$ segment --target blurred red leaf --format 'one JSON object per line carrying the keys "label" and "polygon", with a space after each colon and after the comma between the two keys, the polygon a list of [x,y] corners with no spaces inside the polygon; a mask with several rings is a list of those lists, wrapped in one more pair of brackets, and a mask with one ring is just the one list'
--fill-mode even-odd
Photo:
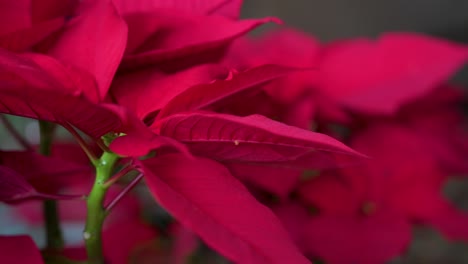
{"label": "blurred red leaf", "polygon": [[278,220],[271,211],[255,200],[244,186],[233,177],[225,167],[213,161],[204,158],[188,159],[181,155],[164,155],[159,157],[143,161],[142,167],[148,185],[156,200],[186,227],[194,231],[209,245],[220,252],[233,261],[241,263],[309,263],[294,246]]}
{"label": "blurred red leaf", "polygon": [[9,264],[18,264],[22,263],[35,264],[44,264],[41,254],[39,250],[33,241],[29,236],[0,236],[0,251],[1,259],[2,263]]}

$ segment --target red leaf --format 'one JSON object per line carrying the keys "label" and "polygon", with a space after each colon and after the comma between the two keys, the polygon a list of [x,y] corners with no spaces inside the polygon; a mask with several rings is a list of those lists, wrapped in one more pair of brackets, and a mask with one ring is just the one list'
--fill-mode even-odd
{"label": "red leaf", "polygon": [[147,115],[160,110],[172,99],[179,94],[193,86],[204,83],[208,83],[218,78],[218,77],[227,75],[227,69],[218,65],[209,64],[198,66],[182,71],[171,74],[164,73],[153,68],[145,70],[138,71],[118,77],[113,84],[111,92],[114,97],[119,104],[125,106],[134,111],[142,121]]}
{"label": "red leaf", "polygon": [[137,12],[146,12],[155,9],[167,8],[168,9],[175,9],[190,12],[196,14],[213,14],[213,13],[236,19],[239,15],[242,1],[238,0],[135,0],[131,1],[123,0],[113,0],[113,1],[120,13],[125,14]]}
{"label": "red leaf", "polygon": [[110,0],[102,1],[86,1],[81,6],[80,14],[76,19],[69,22],[67,27],[48,53],[60,60],[92,74],[96,79],[99,89],[100,98],[103,99],[106,95],[112,80],[125,50],[127,35],[127,27],[124,21],[118,14]]}
{"label": "red leaf", "polygon": [[22,0],[14,1],[2,0],[0,3],[0,22],[2,26],[0,29],[0,35],[11,33],[16,31],[30,27],[32,23],[30,9],[31,11],[31,5],[30,0]]}
{"label": "red leaf", "polygon": [[356,212],[360,212],[362,206],[365,201],[365,191],[362,193],[360,186],[356,186],[355,182],[361,183],[366,180],[359,176],[362,175],[354,175],[355,179],[348,181],[348,179],[335,173],[323,173],[315,178],[311,179],[299,186],[297,192],[302,201],[316,208],[321,213],[333,215],[356,215]]}
{"label": "red leaf", "polygon": [[124,108],[116,108],[114,105],[109,108],[114,110],[121,117],[122,125],[118,132],[122,132],[127,134],[114,139],[109,146],[112,151],[120,155],[138,157],[143,156],[156,149],[161,150],[162,148],[179,151],[189,156],[191,156],[186,146],[179,142],[173,139],[155,134],[141,121],[131,112]]}
{"label": "red leaf", "polygon": [[[138,219],[132,219],[124,222],[114,223],[109,226],[104,228],[102,236],[103,236],[103,249],[106,261],[113,264],[140,263],[138,256],[145,247],[156,238],[157,234],[153,228],[142,222]],[[63,254],[68,258],[70,258],[76,261],[87,261],[87,256],[85,246],[76,246],[63,249]],[[120,238],[125,237],[125,240]]]}
{"label": "red leaf", "polygon": [[171,234],[175,239],[173,246],[172,258],[173,264],[186,264],[190,257],[194,255],[199,247],[199,240],[197,235],[191,231],[178,224],[171,227]]}
{"label": "red leaf", "polygon": [[378,214],[370,217],[355,218],[355,216],[348,217],[344,216],[320,216],[310,219],[306,227],[304,227],[304,244],[308,253],[322,258],[326,263],[341,264],[357,263],[368,264],[378,264],[385,263],[402,254],[407,247],[411,240],[411,228],[409,224],[405,219],[387,212],[382,212]]}
{"label": "red leaf", "polygon": [[[108,227],[103,231],[104,249],[104,253],[106,256],[106,261],[113,264],[123,264],[132,263],[132,259],[137,257],[139,248],[157,237],[156,231],[150,226],[138,220],[130,220],[130,221],[114,224]],[[121,239],[124,235],[125,239]]]}
{"label": "red leaf", "polygon": [[18,52],[27,50],[47,37],[53,33],[61,29],[64,24],[64,18],[58,18],[46,21],[36,24],[31,27],[20,30],[4,35],[0,35],[0,47],[10,50]]}
{"label": "red leaf", "polygon": [[93,103],[82,95],[86,90],[90,90],[87,83],[79,83],[87,79],[75,72],[62,66],[51,58],[37,56],[33,58],[42,58],[41,63],[47,62],[42,66],[27,58],[18,56],[0,49],[0,112],[59,123],[68,122],[93,137],[99,137],[120,127],[121,123],[120,117],[114,112],[102,106]]}
{"label": "red leaf", "polygon": [[260,166],[238,163],[229,164],[228,167],[233,175],[242,180],[255,186],[263,189],[277,196],[281,199],[286,199],[298,184],[301,176],[301,171],[284,168]]}
{"label": "red leaf", "polygon": [[394,114],[401,105],[424,95],[452,77],[466,62],[468,58],[468,48],[451,42],[416,34],[390,33],[382,36],[375,44],[369,40],[361,39],[340,43],[330,47],[324,57],[324,63],[320,66],[321,72],[320,88],[338,100],[344,105],[355,110],[380,114]]}
{"label": "red leaf", "polygon": [[223,53],[223,49],[227,47],[234,39],[242,35],[267,22],[278,21],[274,18],[254,19],[234,21],[221,16],[208,16],[188,14],[167,10],[158,10],[152,12],[135,14],[125,18],[129,27],[129,41],[127,48],[121,67],[125,69],[157,64],[159,67],[168,68],[181,67],[187,65],[177,65],[181,63],[203,62],[216,61],[219,56],[219,52]]}
{"label": "red leaf", "polygon": [[[124,196],[122,200],[120,200],[118,206],[114,207],[112,213],[106,218],[105,227],[137,220],[142,209],[138,198],[131,194]],[[86,202],[84,199],[74,199],[70,200],[61,200],[58,204],[61,222],[71,222],[76,223],[85,221],[87,213]],[[27,201],[27,202],[16,204],[12,207],[14,215],[19,218],[28,222],[28,224],[35,226],[44,226],[43,210],[41,201]],[[89,193],[93,183],[93,178],[90,178],[91,182],[88,184],[73,185],[67,191],[71,193]],[[104,204],[108,204],[117,196],[122,192],[123,188],[117,186],[113,186],[108,190]]]}
{"label": "red leaf", "polygon": [[222,1],[217,1],[218,5],[215,6],[207,13],[225,16],[232,19],[238,19],[240,15],[243,0],[220,0]]}
{"label": "red leaf", "polygon": [[316,133],[283,124],[258,115],[243,117],[212,113],[200,113],[174,114],[153,127],[159,131],[160,135],[170,137],[187,145],[194,154],[208,157],[222,161],[258,163],[279,166],[287,166],[305,168],[321,168],[335,166],[341,163],[354,162],[363,156],[336,140],[323,134]]}
{"label": "red leaf", "polygon": [[66,18],[73,15],[73,12],[81,0],[27,0],[31,2],[32,12],[32,18],[33,22],[36,22],[48,20],[60,17]]}
{"label": "red leaf", "polygon": [[163,108],[158,116],[158,119],[177,113],[193,110],[197,110],[205,108],[216,103],[220,104],[222,100],[246,90],[266,82],[286,75],[298,71],[296,69],[274,65],[263,65],[238,74],[234,73],[228,79],[220,81],[216,81],[210,84],[203,84],[191,87],[174,98]]}
{"label": "red leaf", "polygon": [[298,203],[290,201],[287,201],[275,206],[272,209],[288,231],[291,237],[298,247],[299,247],[303,253],[307,247],[304,242],[304,228],[307,224],[310,218],[309,213],[306,208],[302,206]]}
{"label": "red leaf", "polygon": [[0,166],[0,179],[1,183],[0,198],[1,201],[12,201],[16,199],[22,199],[37,195],[37,194],[31,185],[18,173],[4,166]]}
{"label": "red leaf", "polygon": [[81,164],[74,162],[65,160],[59,157],[48,157],[40,155],[30,151],[9,151],[7,152],[0,152],[0,163],[5,166],[13,170],[23,176],[26,181],[33,186],[35,190],[44,193],[54,194],[59,193],[65,189],[73,186],[79,184],[92,182],[94,169],[88,164]]}
{"label": "red leaf", "polygon": [[468,214],[465,212],[445,201],[441,207],[439,212],[428,219],[427,220],[428,223],[438,229],[443,235],[452,240],[457,240],[468,241]]}
{"label": "red leaf", "polygon": [[13,202],[17,202],[28,199],[64,199],[77,198],[77,196],[70,196],[47,194],[38,192],[24,177],[24,176],[13,170],[7,167],[0,165],[0,201],[12,203]]}
{"label": "red leaf", "polygon": [[109,147],[112,151],[122,156],[140,157],[147,155],[150,151],[155,150],[161,150],[164,148],[169,150],[178,151],[187,155],[188,157],[191,156],[190,152],[186,146],[175,140],[168,137],[160,136],[156,134],[149,135],[144,137],[138,134],[131,134],[119,137],[113,140]]}
{"label": "red leaf", "polygon": [[41,254],[39,250],[32,239],[28,236],[0,236],[0,255],[2,258],[2,263],[9,264],[17,264],[21,263],[36,264],[44,264]]}
{"label": "red leaf", "polygon": [[310,263],[307,259],[302,256],[292,243],[278,220],[271,211],[255,200],[244,186],[233,177],[225,167],[213,161],[204,158],[188,159],[181,155],[165,155],[156,158],[143,161],[143,168],[148,186],[158,202],[185,226],[197,233],[206,243],[237,263]]}

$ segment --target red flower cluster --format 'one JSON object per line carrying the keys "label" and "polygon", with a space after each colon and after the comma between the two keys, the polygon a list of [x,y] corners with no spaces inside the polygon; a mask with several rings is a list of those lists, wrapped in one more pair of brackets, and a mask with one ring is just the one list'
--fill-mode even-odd
{"label": "red flower cluster", "polygon": [[[468,60],[468,47],[422,35],[398,33],[382,35],[378,40],[356,39],[323,45],[309,36],[289,29],[282,29],[258,39],[245,38],[246,33],[267,22],[281,22],[274,18],[242,20],[238,18],[242,1],[210,0],[84,0],[0,1],[0,112],[58,124],[70,131],[88,157],[77,146],[54,141],[47,156],[37,154],[35,147],[24,143],[25,151],[1,151],[0,159],[0,201],[15,205],[20,216],[43,224],[32,212],[34,205],[30,200],[61,200],[61,220],[86,220],[85,244],[45,250],[43,255],[56,261],[71,259],[99,262],[99,247],[89,241],[102,237],[94,232],[107,217],[102,233],[104,256],[109,263],[160,261],[182,263],[198,250],[198,237],[210,247],[235,263],[310,263],[309,259],[320,258],[327,263],[382,263],[403,253],[411,239],[411,225],[417,223],[432,225],[451,238],[468,239],[468,216],[460,212],[442,196],[441,190],[449,175],[467,173],[468,138],[463,127],[463,116],[456,107],[463,99],[462,93],[447,81]],[[7,237],[0,237],[1,263],[44,263],[37,248],[26,236]],[[140,214],[154,209],[143,206],[131,191],[142,176],[155,202],[179,222],[164,228],[151,226]],[[161,245],[164,236],[172,238],[172,247]],[[133,172],[140,173],[134,180],[124,177]],[[84,139],[75,127],[91,138],[91,143]]]}

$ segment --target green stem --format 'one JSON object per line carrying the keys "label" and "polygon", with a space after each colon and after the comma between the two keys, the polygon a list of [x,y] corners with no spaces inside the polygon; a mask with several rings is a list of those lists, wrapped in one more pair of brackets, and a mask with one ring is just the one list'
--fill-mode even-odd
{"label": "green stem", "polygon": [[87,200],[87,218],[83,235],[88,256],[88,263],[93,264],[104,264],[104,258],[102,246],[102,239],[101,235],[103,224],[107,214],[104,205],[105,196],[109,187],[105,184],[111,176],[115,165],[118,160],[118,156],[116,154],[108,152],[104,152],[100,158],[96,161],[96,179]]}
{"label": "green stem", "polygon": [[49,156],[51,152],[51,147],[54,134],[55,126],[55,124],[43,121],[39,121],[40,133],[41,138],[40,139],[40,146],[39,151],[42,155]]}
{"label": "green stem", "polygon": [[[43,212],[45,223],[47,246],[48,249],[58,250],[62,249],[64,245],[64,241],[62,233],[60,226],[60,220],[56,201],[52,200],[47,200],[43,202]],[[43,121],[39,121],[40,133],[41,138],[40,142],[39,151],[42,155],[49,156],[51,152],[51,148],[55,127],[55,125],[51,123]]]}

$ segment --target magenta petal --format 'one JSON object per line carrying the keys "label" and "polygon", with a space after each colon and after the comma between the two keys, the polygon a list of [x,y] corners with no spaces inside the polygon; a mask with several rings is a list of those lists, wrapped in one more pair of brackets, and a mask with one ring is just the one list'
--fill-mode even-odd
{"label": "magenta petal", "polygon": [[158,128],[161,135],[173,138],[187,145],[194,154],[208,157],[225,162],[243,162],[264,164],[268,165],[307,168],[318,168],[331,167],[357,161],[362,155],[353,150],[336,140],[326,135],[305,130],[283,124],[258,115],[239,117],[230,115],[204,112],[190,113],[173,115],[162,120]]}
{"label": "magenta petal", "polygon": [[39,250],[32,239],[28,236],[0,236],[0,250],[1,262],[7,264],[17,264],[21,263],[36,264],[44,264],[41,254]]}
{"label": "magenta petal", "polygon": [[[17,56],[4,50],[0,50],[0,112],[5,113],[59,123],[70,123],[89,135],[93,137],[99,137],[120,127],[121,123],[120,117],[114,112],[102,106],[94,104],[82,95],[87,88],[81,89],[82,83],[78,83],[86,78],[78,78],[76,73],[71,75],[72,69],[68,69],[58,64],[44,64],[44,68],[35,63],[33,60]],[[52,57],[47,60],[52,61]]]}
{"label": "magenta petal", "polygon": [[87,71],[95,76],[99,88],[101,100],[105,97],[124,52],[126,44],[127,34],[127,27],[124,21],[118,14],[110,0],[104,0],[102,1],[88,1],[82,4],[80,15],[74,20],[69,22],[68,26],[60,36],[49,52],[53,56],[61,61],[65,62],[78,68]]}
{"label": "magenta petal", "polygon": [[329,216],[325,215],[312,218],[304,229],[304,244],[307,248],[306,252],[310,254],[324,259],[326,263],[335,264],[347,264],[351,263],[368,264],[383,264],[402,254],[409,244],[411,240],[411,228],[409,223],[399,216],[388,213],[381,213],[373,216],[358,218],[355,216],[346,217],[340,216]]}
{"label": "magenta petal", "polygon": [[268,81],[285,76],[288,74],[298,71],[298,69],[274,65],[264,65],[246,71],[241,73],[234,73],[225,80],[216,81],[210,84],[203,84],[191,87],[172,99],[161,111],[157,118],[159,119],[177,113],[193,110],[197,110],[205,108],[216,103],[220,104],[222,100]]}
{"label": "magenta petal", "polygon": [[218,163],[204,158],[188,159],[181,155],[166,155],[143,161],[143,169],[148,186],[158,202],[186,227],[194,231],[209,245],[236,263],[249,263],[253,264],[270,263],[310,263],[307,259],[302,256],[292,242],[278,220],[269,209],[257,202],[240,182],[230,175],[229,171]]}
{"label": "magenta petal", "polygon": [[383,35],[377,42],[360,39],[341,43],[330,47],[321,66],[321,89],[349,108],[369,113],[386,114],[393,114],[401,105],[424,95],[452,77],[466,62],[468,58],[468,47],[442,40],[421,35],[404,33],[391,33]]}

